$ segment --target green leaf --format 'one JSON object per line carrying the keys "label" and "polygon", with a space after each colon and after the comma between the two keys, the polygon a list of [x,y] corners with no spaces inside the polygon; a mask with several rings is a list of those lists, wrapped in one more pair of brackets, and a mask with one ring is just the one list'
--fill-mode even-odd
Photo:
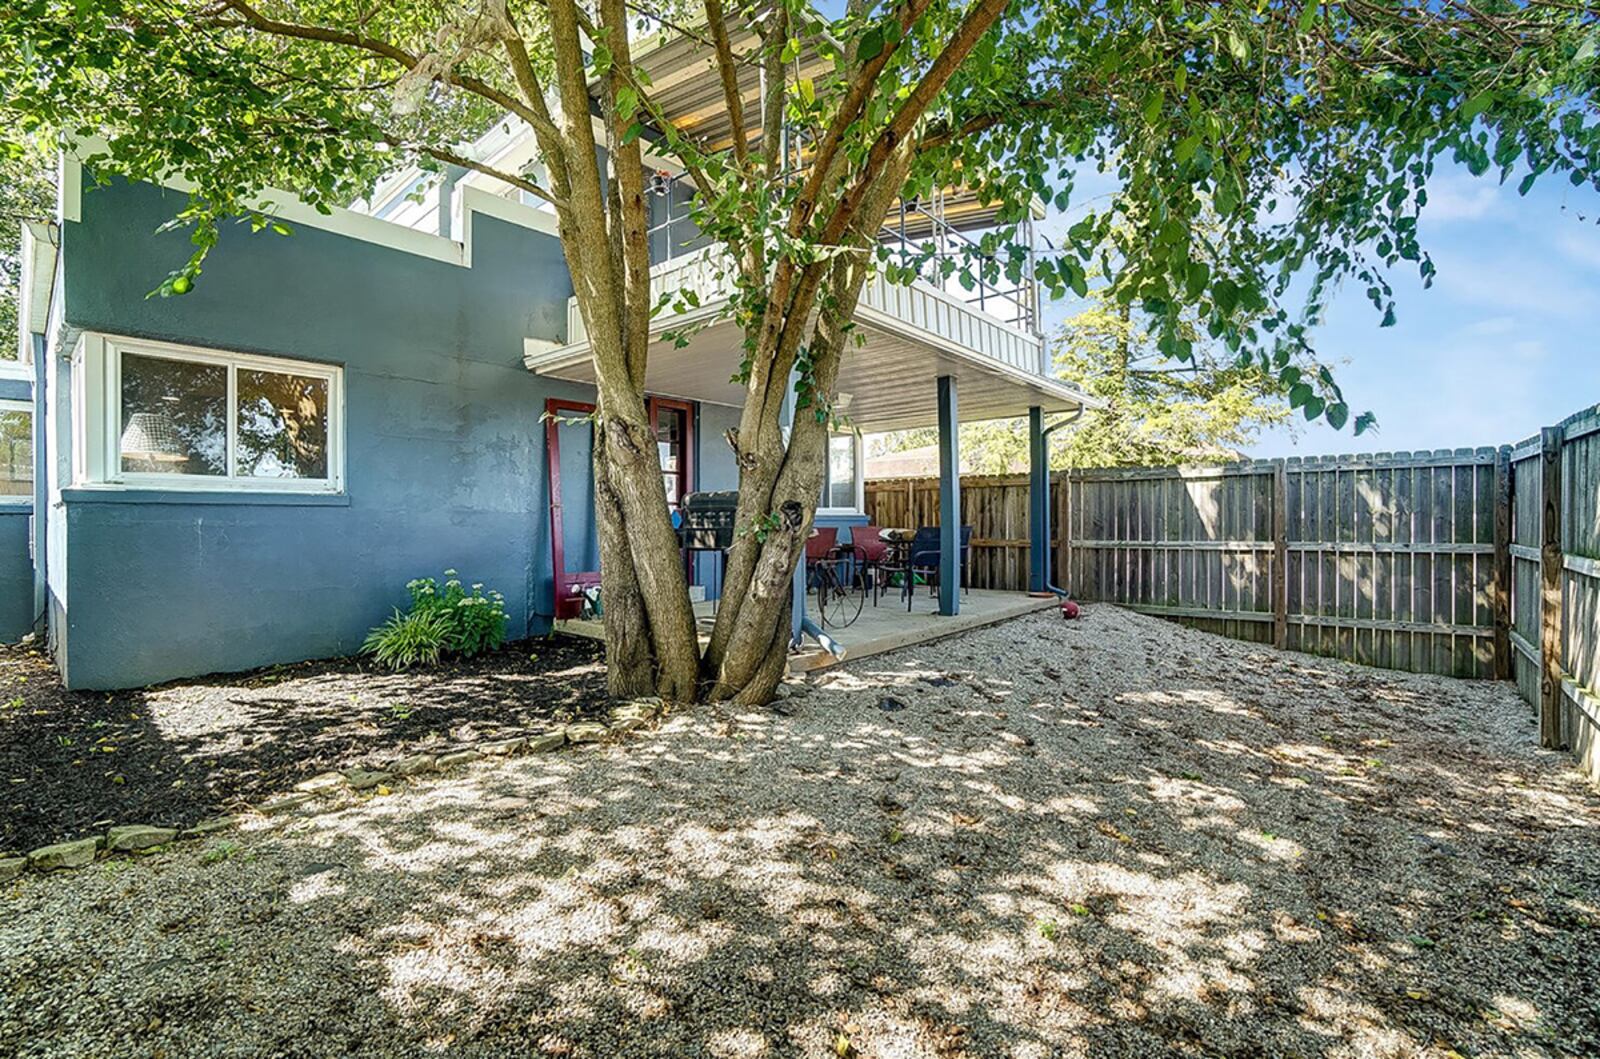
{"label": "green leaf", "polygon": [[1326,407],[1324,414],[1326,421],[1336,430],[1342,429],[1347,421],[1349,414],[1348,406],[1342,402],[1337,402]]}
{"label": "green leaf", "polygon": [[1164,95],[1159,89],[1147,95],[1143,107],[1143,117],[1146,124],[1153,125],[1159,120],[1164,104]]}
{"label": "green leaf", "polygon": [[1228,45],[1230,52],[1237,61],[1241,63],[1248,62],[1250,54],[1249,43],[1237,29],[1231,27],[1228,32]]}
{"label": "green leaf", "polygon": [[1313,396],[1303,405],[1303,413],[1306,420],[1309,421],[1314,420],[1322,414],[1325,408],[1325,403],[1322,398]]}
{"label": "green leaf", "polygon": [[644,127],[642,123],[635,121],[628,128],[625,132],[620,143],[625,146],[630,144],[637,140],[644,131]]}
{"label": "green leaf", "polygon": [[1494,92],[1490,90],[1479,93],[1467,100],[1460,108],[1460,117],[1466,121],[1471,121],[1486,109],[1494,100]]}
{"label": "green leaf", "polygon": [[1315,22],[1319,7],[1317,0],[1309,0],[1302,9],[1298,18],[1298,28],[1301,33],[1309,32]]}
{"label": "green leaf", "polygon": [[1289,397],[1290,408],[1299,408],[1303,406],[1315,396],[1314,391],[1310,385],[1303,383],[1296,383],[1290,386]]}
{"label": "green leaf", "polygon": [[860,38],[857,48],[857,62],[866,63],[877,57],[884,50],[884,40],[882,30],[875,26],[866,31]]}

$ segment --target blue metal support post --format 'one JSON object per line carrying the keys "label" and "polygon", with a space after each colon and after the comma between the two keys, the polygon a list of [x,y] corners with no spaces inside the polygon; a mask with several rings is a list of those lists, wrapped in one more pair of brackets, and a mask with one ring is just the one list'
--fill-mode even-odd
{"label": "blue metal support post", "polygon": [[1044,593],[1049,582],[1050,541],[1046,539],[1046,506],[1050,501],[1050,482],[1047,441],[1043,433],[1043,412],[1039,406],[1029,408],[1029,462],[1030,478],[1029,501],[1029,531],[1030,549],[1029,592]]}
{"label": "blue metal support post", "polygon": [[943,374],[937,378],[940,473],[940,531],[939,614],[953,617],[959,613],[961,581],[961,529],[959,431],[956,378]]}

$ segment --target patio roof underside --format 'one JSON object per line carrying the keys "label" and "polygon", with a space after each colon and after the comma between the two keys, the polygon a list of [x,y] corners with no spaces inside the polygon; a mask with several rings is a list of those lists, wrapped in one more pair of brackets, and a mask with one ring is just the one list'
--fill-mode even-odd
{"label": "patio roof underside", "polygon": [[[861,323],[866,342],[844,353],[837,387],[844,417],[865,433],[936,426],[938,419],[936,379],[943,374],[956,378],[959,420],[969,422],[1024,416],[1033,405],[1049,413],[1074,411],[1083,405],[1082,398],[1066,387],[972,354],[913,341]],[[651,348],[645,388],[655,395],[740,407],[745,401],[744,387],[730,378],[738,363],[740,332],[733,322],[721,322],[697,332],[681,350],[669,342],[655,341]],[[587,345],[580,348],[567,347],[558,358],[530,365],[536,373],[583,383],[595,381]]]}

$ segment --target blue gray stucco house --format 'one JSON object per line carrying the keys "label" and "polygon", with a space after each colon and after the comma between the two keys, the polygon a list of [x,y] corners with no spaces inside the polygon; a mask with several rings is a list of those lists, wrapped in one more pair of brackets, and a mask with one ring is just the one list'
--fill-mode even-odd
{"label": "blue gray stucco house", "polygon": [[[560,480],[559,549],[565,571],[596,569],[586,424],[554,427],[558,453],[547,447],[546,408],[581,406],[594,399],[587,348],[552,214],[489,182],[451,177],[418,201],[415,178],[392,183],[403,191],[324,216],[282,195],[273,208],[292,230],[287,236],[227,225],[192,291],[180,297],[147,296],[192,251],[185,232],[159,230],[185,204],[184,190],[116,181],[96,184],[70,155],[63,160],[59,223],[33,227],[26,246],[22,366],[0,395],[33,402],[34,495],[0,500],[0,639],[44,631],[69,688],[112,688],[355,652],[368,630],[404,600],[407,580],[452,568],[505,594],[513,638],[547,633],[556,613],[551,482]],[[926,285],[892,289],[874,280],[857,315],[867,340],[841,370],[841,399],[863,431],[953,422],[958,381],[968,419],[1080,407],[1080,396],[1048,379],[1039,335]],[[738,338],[714,321],[686,347],[656,342],[646,386],[659,400],[665,488],[673,501],[687,491],[734,488],[737,472],[725,438],[743,396],[730,380]],[[705,257],[670,185],[654,204],[659,285],[706,283]],[[861,524],[860,433],[837,438],[820,522]],[[715,597],[715,564],[701,557],[693,580]],[[510,138],[500,151],[526,150],[526,139]],[[701,301],[714,313],[718,292],[705,290]]]}

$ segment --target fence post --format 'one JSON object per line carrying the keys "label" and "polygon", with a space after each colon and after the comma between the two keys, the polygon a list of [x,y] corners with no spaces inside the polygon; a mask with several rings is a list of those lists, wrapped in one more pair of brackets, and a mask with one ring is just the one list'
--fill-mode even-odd
{"label": "fence post", "polygon": [[1072,540],[1072,519],[1070,471],[1063,470],[1050,475],[1052,486],[1052,502],[1057,505],[1054,510],[1053,529],[1057,536],[1057,543],[1054,550],[1055,572],[1051,583],[1076,594],[1080,591],[1073,563]]}
{"label": "fence post", "polygon": [[1513,489],[1510,459],[1511,447],[1507,445],[1498,448],[1495,467],[1495,489],[1493,577],[1493,674],[1495,679],[1508,680],[1514,677],[1514,660],[1510,641],[1512,564],[1510,550],[1512,533]]}
{"label": "fence post", "polygon": [[1561,455],[1564,433],[1561,427],[1542,428],[1540,440],[1541,479],[1541,669],[1539,722],[1541,746],[1558,750],[1562,746],[1562,578],[1563,556],[1561,524]]}
{"label": "fence post", "polygon": [[1285,462],[1281,458],[1273,461],[1273,502],[1272,519],[1273,551],[1271,581],[1273,604],[1273,641],[1275,648],[1282,650],[1287,648],[1288,595],[1287,568],[1287,514],[1287,477]]}

